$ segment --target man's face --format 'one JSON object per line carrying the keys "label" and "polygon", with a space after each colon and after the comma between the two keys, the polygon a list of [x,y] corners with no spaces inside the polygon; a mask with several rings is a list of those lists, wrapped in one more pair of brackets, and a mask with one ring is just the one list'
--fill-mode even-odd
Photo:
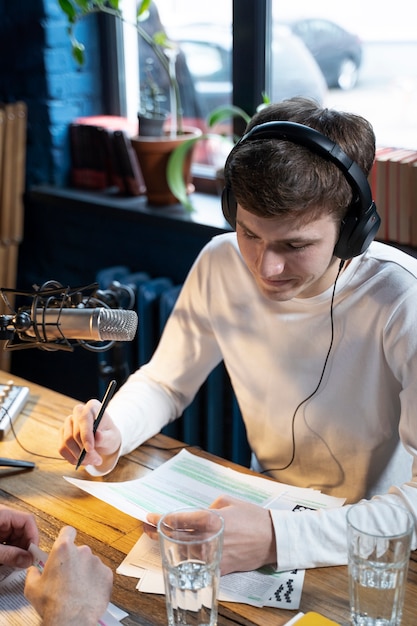
{"label": "man's face", "polygon": [[236,220],[236,228],[238,244],[242,255],[262,294],[269,299],[277,301],[286,301],[296,297],[303,298],[315,296],[329,288],[335,281],[339,264],[333,253],[338,234],[338,227],[330,215],[326,215],[303,225],[298,225],[294,219],[285,219],[281,217],[267,218],[259,217],[245,210],[238,204]]}

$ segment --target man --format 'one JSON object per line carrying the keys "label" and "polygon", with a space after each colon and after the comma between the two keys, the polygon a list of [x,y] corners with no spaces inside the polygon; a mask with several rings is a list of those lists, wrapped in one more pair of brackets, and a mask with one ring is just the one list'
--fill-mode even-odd
{"label": "man", "polygon": [[[226,187],[222,197],[223,213],[236,232],[215,237],[201,252],[188,277],[152,360],[132,375],[113,399],[94,440],[91,424],[99,406],[96,400],[76,407],[63,428],[60,452],[73,464],[84,445],[92,474],[109,472],[121,454],[126,454],[181,414],[211,370],[224,358],[245,423],[255,468],[291,485],[317,488],[352,503],[367,497],[372,516],[372,496],[417,511],[417,431],[414,418],[417,393],[417,260],[389,246],[373,242],[380,221],[366,181],[375,155],[375,138],[371,125],[362,117],[321,108],[312,101],[296,98],[261,109],[250,122],[247,134],[233,149],[225,165]],[[225,518],[225,537],[221,573],[252,569],[271,562],[281,569],[304,568],[346,563],[346,506],[339,509],[299,512],[266,510],[223,497],[212,504]],[[147,518],[154,524],[158,516]]]}
{"label": "man", "polygon": [[62,528],[54,544],[42,573],[35,567],[31,567],[33,560],[29,547],[31,543],[38,544],[39,534],[34,517],[29,514],[0,505],[0,562],[11,567],[28,568],[25,586],[25,594],[42,618],[42,626],[96,626],[100,617],[104,614],[111,595],[113,576],[111,570],[96,556],[92,555],[90,548],[86,546],[75,546],[74,542],[76,534],[75,528],[67,527]]}

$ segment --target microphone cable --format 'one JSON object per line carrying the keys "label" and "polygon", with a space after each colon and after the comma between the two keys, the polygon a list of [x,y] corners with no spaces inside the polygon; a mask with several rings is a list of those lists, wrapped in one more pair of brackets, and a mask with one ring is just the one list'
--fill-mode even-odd
{"label": "microphone cable", "polygon": [[275,468],[269,468],[261,471],[260,473],[263,474],[271,472],[283,471],[289,468],[295,459],[296,448],[295,433],[295,419],[297,414],[301,407],[311,399],[318,391],[322,383],[330,355],[334,341],[334,302],[337,282],[344,266],[345,261],[341,259],[335,280],[332,293],[330,308],[331,336],[329,347],[327,352],[322,370],[317,384],[314,390],[305,398],[299,403],[294,412],[291,419],[292,454],[288,463],[283,466]]}
{"label": "microphone cable", "polygon": [[7,416],[9,420],[10,424],[10,428],[16,442],[23,451],[30,454],[34,456],[41,457],[46,459],[64,461],[66,460],[62,457],[52,456],[32,451],[24,446],[18,437],[16,431],[14,427],[13,421],[8,410],[4,407],[1,407],[4,412],[5,416]]}
{"label": "microphone cable", "polygon": [[[56,456],[48,455],[33,451],[25,447],[19,438],[14,427],[13,421],[8,411],[5,407],[1,407],[8,418],[10,423],[10,428],[16,442],[23,451],[34,456],[40,457],[49,460],[66,461],[62,456]],[[171,446],[164,446],[160,445],[152,444],[148,442],[144,442],[138,447],[148,447],[157,450],[170,452],[185,449],[192,448],[201,450],[201,446],[191,444],[187,444]],[[150,469],[154,469],[154,466],[145,466]]]}

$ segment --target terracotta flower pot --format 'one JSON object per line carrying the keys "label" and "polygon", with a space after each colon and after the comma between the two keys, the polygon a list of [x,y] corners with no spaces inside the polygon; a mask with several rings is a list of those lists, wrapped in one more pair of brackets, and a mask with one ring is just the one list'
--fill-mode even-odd
{"label": "terracotta flower pot", "polygon": [[[203,134],[200,129],[192,127],[185,127],[183,134],[171,138],[168,131],[161,137],[148,137],[139,135],[131,138],[131,142],[137,156],[146,187],[146,194],[150,205],[166,205],[179,203],[177,199],[171,192],[166,181],[166,172],[169,156],[174,149],[183,142],[191,138]],[[184,164],[184,179],[192,192],[191,176],[192,148],[187,155]]]}

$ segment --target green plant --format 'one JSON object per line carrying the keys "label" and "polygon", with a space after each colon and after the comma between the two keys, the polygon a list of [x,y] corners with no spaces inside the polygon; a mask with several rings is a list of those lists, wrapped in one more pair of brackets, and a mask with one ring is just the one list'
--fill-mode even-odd
{"label": "green plant", "polygon": [[[208,132],[196,137],[192,138],[184,142],[172,152],[168,161],[167,170],[167,179],[168,185],[172,193],[187,210],[191,212],[195,209],[188,193],[186,182],[183,175],[183,166],[187,153],[194,147],[196,143],[202,140],[209,140],[215,137],[221,137],[230,144],[230,136],[212,132]],[[206,124],[209,129],[213,129],[217,125],[231,118],[236,117],[242,118],[247,125],[251,117],[241,108],[233,105],[224,105],[216,108],[209,114],[206,120]],[[237,139],[233,137],[233,142]]]}
{"label": "green plant", "polygon": [[[179,87],[175,72],[175,61],[177,53],[177,46],[169,40],[165,33],[161,31],[155,32],[152,36],[145,30],[141,24],[153,0],[140,0],[136,14],[136,22],[133,26],[146,43],[151,47],[166,73],[169,81],[170,93],[171,131],[172,136],[182,132],[183,124],[181,110],[181,101]],[[75,28],[78,22],[90,15],[102,12],[125,21],[120,8],[120,0],[58,0],[59,6],[66,16],[68,21],[68,34],[70,39],[73,57],[79,65],[83,65],[85,61],[85,45],[75,37]]]}
{"label": "green plant", "polygon": [[[174,150],[169,159],[167,169],[167,179],[170,189],[173,194],[184,206],[189,212],[194,210],[192,202],[187,192],[187,187],[182,174],[184,161],[189,150],[199,141],[219,136],[218,133],[211,133],[209,132],[185,142]],[[247,125],[251,118],[242,108],[232,105],[224,105],[216,108],[210,112],[206,120],[207,128],[212,129],[226,120],[233,118],[241,118]],[[257,111],[271,103],[269,96],[266,93],[262,93],[262,103],[258,105]],[[223,138],[230,143],[230,136],[220,135]],[[235,142],[238,138],[233,136],[232,140]]]}

